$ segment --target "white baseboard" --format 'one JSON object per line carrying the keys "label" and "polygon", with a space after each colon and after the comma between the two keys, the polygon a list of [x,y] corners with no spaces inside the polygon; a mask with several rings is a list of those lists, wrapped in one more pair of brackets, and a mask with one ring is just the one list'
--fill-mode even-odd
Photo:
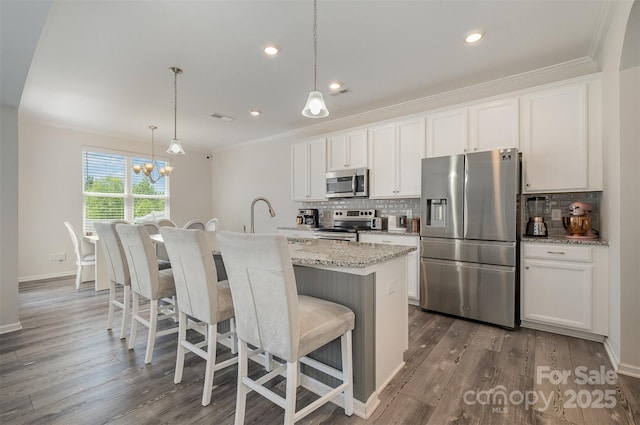
{"label": "white baseboard", "polygon": [[640,378],[640,366],[634,365],[629,364],[621,362],[617,354],[611,345],[608,338],[604,340],[604,346],[610,360],[615,371],[619,374],[636,378]]}
{"label": "white baseboard", "polygon": [[617,371],[619,367],[619,359],[614,349],[611,345],[610,341],[607,337],[604,342],[603,344],[614,369],[615,370]]}
{"label": "white baseboard", "polygon": [[40,275],[29,276],[21,277],[18,280],[19,283],[23,283],[41,280],[55,279],[66,278],[71,278],[75,279],[76,273],[74,272],[70,274],[69,272],[59,272],[61,273],[56,273]]}
{"label": "white baseboard", "polygon": [[619,363],[616,372],[619,374],[636,378],[640,378],[640,366],[632,365],[624,363]]}
{"label": "white baseboard", "polygon": [[14,323],[0,326],[0,334],[4,334],[17,331],[22,329],[21,323],[19,321]]}

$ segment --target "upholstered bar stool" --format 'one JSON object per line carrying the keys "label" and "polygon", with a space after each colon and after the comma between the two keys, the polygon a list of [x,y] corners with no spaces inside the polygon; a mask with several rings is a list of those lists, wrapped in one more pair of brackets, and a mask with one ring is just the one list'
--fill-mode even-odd
{"label": "upholstered bar stool", "polygon": [[[158,332],[157,329],[158,321],[176,317],[175,306],[167,300],[176,295],[172,269],[159,270],[154,246],[144,225],[138,225],[116,224],[116,230],[121,240],[129,268],[131,280],[131,287],[133,294],[133,304],[130,337],[128,347],[134,349],[138,322],[149,329],[145,359],[145,363],[151,363],[156,337],[178,332],[178,325]],[[140,310],[140,296],[148,299],[150,304],[148,311],[149,315],[148,319],[141,314],[148,310]]]}
{"label": "upholstered bar stool", "polygon": [[[126,333],[130,317],[131,295],[130,278],[128,265],[119,235],[116,233],[115,226],[118,224],[129,224],[124,220],[116,220],[109,222],[98,222],[94,223],[94,227],[97,233],[99,240],[108,263],[108,273],[110,281],[109,303],[107,329],[112,329],[115,306],[122,309],[123,313],[120,334],[121,339],[126,338]],[[121,303],[116,297],[116,287],[119,285],[123,286],[123,300]]]}
{"label": "upholstered bar stool", "polygon": [[[172,266],[179,310],[179,328],[178,347],[174,383],[181,383],[186,349],[206,360],[206,368],[202,402],[203,407],[210,404],[214,376],[214,372],[237,363],[237,356],[216,364],[217,342],[222,338],[228,338],[232,353],[236,353],[236,346],[233,302],[227,281],[218,282],[215,262],[203,230],[162,227],[161,232]],[[186,336],[189,318],[195,319],[206,326],[205,340],[195,344],[187,340]],[[217,324],[230,319],[230,332],[218,335]]]}
{"label": "upholstered bar stool", "polygon": [[[158,257],[158,266],[160,270],[166,269],[171,267],[169,259],[164,246],[156,246],[156,253]],[[150,235],[160,233],[160,226],[156,222],[150,221],[145,221],[138,223],[144,225]]]}
{"label": "upholstered bar stool", "polygon": [[[284,424],[293,424],[338,395],[342,392],[346,416],[350,416],[353,411],[351,331],[354,327],[355,315],[349,308],[329,301],[297,294],[296,282],[286,237],[279,235],[218,232],[217,238],[229,280],[236,316],[236,324],[238,340],[238,379],[235,424],[243,424],[247,393],[253,390],[285,409]],[[296,411],[296,389],[298,385],[299,362],[340,379],[342,383],[299,411]],[[255,381],[248,377],[247,344],[258,347],[287,362]],[[304,356],[339,337],[341,342],[342,372]],[[262,385],[283,372],[286,367],[286,399],[282,397]]]}
{"label": "upholstered bar stool", "polygon": [[82,279],[82,271],[85,266],[95,266],[96,262],[95,251],[89,252],[83,246],[83,241],[81,237],[70,223],[65,221],[64,224],[68,231],[71,238],[76,256],[76,264],[77,268],[75,285],[78,290]]}

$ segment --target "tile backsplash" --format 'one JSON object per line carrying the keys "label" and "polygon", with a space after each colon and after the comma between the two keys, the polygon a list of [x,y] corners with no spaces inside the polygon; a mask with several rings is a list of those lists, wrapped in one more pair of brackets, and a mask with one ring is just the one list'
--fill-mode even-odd
{"label": "tile backsplash", "polygon": [[[416,198],[390,199],[344,198],[324,201],[304,203],[300,204],[300,208],[315,208],[319,210],[321,227],[332,227],[332,211],[338,209],[376,209],[378,216],[399,215],[406,215],[410,217],[420,216],[420,199]],[[569,206],[574,202],[584,202],[593,205],[592,220],[592,229],[596,230],[600,229],[600,207],[602,192],[573,192],[569,193],[545,193],[521,195],[521,234],[525,234],[526,224],[529,218],[526,206],[527,197],[538,196],[543,196],[547,198],[545,209],[544,218],[550,236],[567,235],[561,220],[552,220],[552,210],[559,209],[561,218],[569,215]]]}
{"label": "tile backsplash", "polygon": [[575,202],[583,202],[592,205],[593,209],[591,216],[591,228],[596,231],[600,229],[600,205],[602,196],[602,192],[582,192],[560,193],[539,193],[522,195],[521,224],[521,232],[524,234],[529,217],[526,205],[527,198],[535,196],[543,196],[547,198],[545,206],[544,219],[549,236],[568,235],[562,223],[562,219],[558,220],[552,220],[552,210],[559,209],[561,218],[569,215],[569,206]]}
{"label": "tile backsplash", "polygon": [[420,199],[416,198],[396,199],[380,199],[358,198],[342,198],[317,202],[308,202],[300,205],[301,208],[314,208],[319,210],[319,219],[322,227],[332,227],[332,211],[339,209],[376,209],[377,216],[384,217],[390,215],[407,215],[408,218],[420,216]]}

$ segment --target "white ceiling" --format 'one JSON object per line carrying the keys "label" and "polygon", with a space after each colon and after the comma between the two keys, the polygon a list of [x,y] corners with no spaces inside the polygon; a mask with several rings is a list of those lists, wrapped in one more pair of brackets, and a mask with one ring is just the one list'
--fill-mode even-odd
{"label": "white ceiling", "polygon": [[[313,4],[311,0],[270,1],[220,0],[141,1],[55,0],[51,8],[31,65],[20,107],[22,114],[68,127],[138,140],[149,140],[149,124],[157,124],[156,141],[169,140],[173,134],[173,74],[167,69],[173,65],[185,70],[178,78],[178,135],[186,149],[212,150],[232,144],[265,138],[315,124],[319,121],[303,117],[300,112],[313,85]],[[461,1],[453,0],[318,0],[318,88],[324,92],[330,120],[463,87],[566,62],[593,57],[608,10],[606,0]],[[329,96],[328,81],[340,80],[353,92],[337,96]],[[474,47],[463,44],[463,37],[473,29],[483,31],[486,37]],[[282,50],[277,57],[265,57],[260,48],[267,43],[276,43]],[[237,118],[229,123],[209,117],[213,112]],[[258,119],[248,115],[252,107],[264,112]]]}

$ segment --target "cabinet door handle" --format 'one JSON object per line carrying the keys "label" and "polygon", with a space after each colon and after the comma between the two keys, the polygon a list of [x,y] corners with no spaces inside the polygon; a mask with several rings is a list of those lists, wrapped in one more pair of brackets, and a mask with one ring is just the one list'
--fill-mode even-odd
{"label": "cabinet door handle", "polygon": [[525,185],[528,187],[530,187],[530,184],[528,183]]}
{"label": "cabinet door handle", "polygon": [[380,242],[385,243],[391,243],[391,241],[389,240],[383,240]]}
{"label": "cabinet door handle", "polygon": [[565,253],[566,252],[558,251],[547,251],[548,254],[557,255],[564,255]]}
{"label": "cabinet door handle", "polygon": [[525,269],[528,270],[530,269],[530,266],[525,266]]}

